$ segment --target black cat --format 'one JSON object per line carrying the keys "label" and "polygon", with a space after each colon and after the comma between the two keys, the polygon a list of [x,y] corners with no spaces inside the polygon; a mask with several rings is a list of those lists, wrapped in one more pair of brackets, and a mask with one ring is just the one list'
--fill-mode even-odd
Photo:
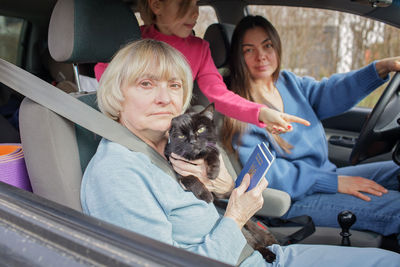
{"label": "black cat", "polygon": [[[207,175],[209,179],[215,179],[219,173],[220,168],[219,151],[216,145],[218,138],[213,121],[214,111],[214,105],[211,104],[200,112],[189,112],[174,118],[171,124],[171,128],[169,132],[169,140],[165,150],[166,157],[169,158],[172,152],[189,160],[204,159],[207,164]],[[273,235],[267,231],[260,228],[250,219],[241,230],[250,246],[259,251],[268,262],[274,262],[276,255],[266,247],[272,244],[279,244]],[[192,192],[198,199],[203,200],[209,203],[213,201],[214,197],[219,198],[226,197],[216,195],[210,192],[197,177],[192,175],[183,177],[177,174],[179,181],[185,189]]]}

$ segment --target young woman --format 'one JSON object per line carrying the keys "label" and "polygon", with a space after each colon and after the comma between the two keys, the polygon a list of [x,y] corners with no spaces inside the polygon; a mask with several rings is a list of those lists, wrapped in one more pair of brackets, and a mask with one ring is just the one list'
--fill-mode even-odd
{"label": "young woman", "polygon": [[[262,127],[268,126],[268,129],[283,133],[292,130],[291,122],[301,123],[308,126],[308,122],[297,117],[269,109],[265,105],[247,100],[229,91],[224,83],[222,78],[215,66],[210,53],[209,44],[205,41],[192,35],[192,31],[196,23],[198,16],[198,11],[197,0],[141,0],[140,3],[142,10],[141,14],[149,26],[141,26],[142,38],[154,39],[166,42],[181,52],[188,61],[192,71],[194,81],[195,79],[200,89],[210,102],[214,102],[217,110],[227,116]],[[100,63],[95,66],[96,78],[99,80],[102,74],[107,67],[107,63]]]}
{"label": "young woman", "polygon": [[245,163],[255,146],[264,141],[269,142],[276,156],[276,160],[272,165],[268,173],[269,186],[289,193],[294,203],[284,217],[291,217],[306,214],[312,217],[316,225],[333,227],[337,227],[337,214],[344,210],[351,210],[358,217],[353,229],[369,230],[385,235],[398,234],[400,230],[400,195],[397,177],[400,171],[400,167],[392,162],[381,162],[342,168],[337,168],[328,158],[326,137],[320,120],[339,114],[349,109],[388,79],[388,74],[392,71],[400,71],[400,57],[378,60],[360,70],[339,74],[317,81],[309,77],[300,77],[288,71],[280,71],[282,50],[279,36],[273,25],[261,16],[250,16],[245,18],[238,24],[232,38],[231,57],[231,87],[234,92],[249,100],[270,105],[280,111],[297,115],[311,122],[310,128],[300,125],[293,131],[279,136],[289,147],[290,153],[283,153],[275,143],[276,136],[270,136],[265,130],[238,122],[227,118],[225,122],[224,135],[225,147],[236,149],[241,162]]}

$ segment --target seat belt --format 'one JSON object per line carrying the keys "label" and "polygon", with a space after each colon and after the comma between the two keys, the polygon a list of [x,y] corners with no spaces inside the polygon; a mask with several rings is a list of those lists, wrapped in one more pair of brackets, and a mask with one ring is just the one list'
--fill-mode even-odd
{"label": "seat belt", "polygon": [[0,81],[16,91],[65,118],[109,140],[124,146],[133,151],[141,152],[149,156],[150,160],[157,166],[172,177],[176,179],[175,173],[170,164],[161,155],[122,125],[103,115],[102,113],[87,105],[70,95],[55,87],[26,71],[0,58]]}
{"label": "seat belt", "polygon": [[[161,155],[122,125],[111,119],[105,116],[100,112],[87,105],[70,95],[55,87],[26,71],[0,58],[0,81],[14,90],[67,119],[109,140],[126,147],[130,150],[143,153],[149,157],[152,163],[156,165],[173,178],[177,179],[175,172],[169,163]],[[249,256],[253,253],[253,249],[246,243],[238,260],[237,266]]]}
{"label": "seat belt", "polygon": [[311,235],[315,232],[315,225],[311,217],[307,215],[301,215],[287,219],[273,218],[265,218],[267,219],[263,222],[267,222],[268,226],[273,227],[281,227],[293,225],[300,226],[300,229],[293,233],[289,235],[285,236],[276,236],[276,237],[281,245],[285,246],[298,243]]}

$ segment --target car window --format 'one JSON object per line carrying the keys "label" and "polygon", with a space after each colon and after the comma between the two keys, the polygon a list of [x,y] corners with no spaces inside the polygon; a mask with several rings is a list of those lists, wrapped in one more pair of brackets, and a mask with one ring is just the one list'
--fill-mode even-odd
{"label": "car window", "polygon": [[201,38],[203,38],[206,30],[208,26],[214,23],[217,23],[218,21],[214,8],[210,6],[200,6],[199,9],[199,17],[198,17],[196,26],[194,28],[195,35]]}
{"label": "car window", "polygon": [[[206,30],[208,26],[214,23],[217,23],[218,21],[214,8],[210,6],[199,6],[199,16],[197,20],[196,26],[194,28],[195,35],[201,38],[203,38]],[[138,21],[139,25],[143,25],[144,24],[143,20],[142,20],[139,12],[135,12],[135,15]]]}
{"label": "car window", "polygon": [[[299,75],[308,75],[318,79],[329,76],[334,73],[347,71],[360,68],[375,60],[400,54],[400,29],[391,26],[374,20],[351,14],[341,12],[318,9],[271,6],[261,6],[251,5],[247,9],[250,14],[264,16],[276,27],[281,37],[283,49],[282,68],[292,71]],[[360,102],[358,106],[373,107],[387,84],[385,84]]]}
{"label": "car window", "polygon": [[136,12],[134,13],[139,25],[139,26],[144,25],[144,23],[141,17],[139,12]]}
{"label": "car window", "polygon": [[24,20],[21,19],[3,16],[0,16],[0,58],[8,61],[14,64],[18,64],[18,51],[21,33]]}

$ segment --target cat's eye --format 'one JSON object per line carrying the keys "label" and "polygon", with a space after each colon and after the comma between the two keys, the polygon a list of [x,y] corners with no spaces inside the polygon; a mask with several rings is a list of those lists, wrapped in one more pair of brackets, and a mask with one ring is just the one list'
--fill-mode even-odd
{"label": "cat's eye", "polygon": [[184,135],[180,135],[179,134],[178,139],[184,139],[186,137]]}
{"label": "cat's eye", "polygon": [[203,133],[206,129],[204,126],[202,127],[197,130],[197,133],[199,134]]}

